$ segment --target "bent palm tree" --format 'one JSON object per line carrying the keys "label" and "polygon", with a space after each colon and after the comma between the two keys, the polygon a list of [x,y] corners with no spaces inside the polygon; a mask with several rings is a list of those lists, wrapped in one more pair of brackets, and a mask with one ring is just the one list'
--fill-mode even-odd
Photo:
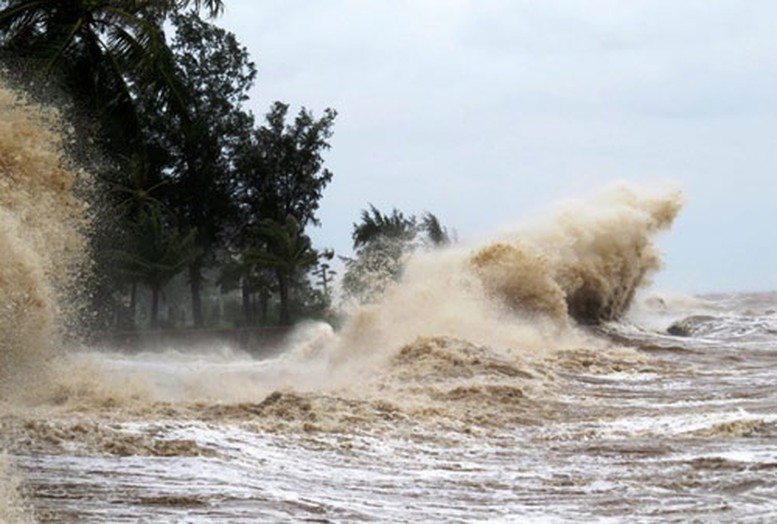
{"label": "bent palm tree", "polygon": [[114,0],[0,0],[0,47],[8,58],[22,61],[26,68],[33,65],[49,77],[52,73],[60,78],[66,90],[88,111],[99,116],[116,150],[123,146],[136,150],[141,134],[133,99],[132,89],[137,86],[166,79],[169,75],[159,75],[160,68],[166,67],[164,57],[167,49],[161,28],[165,18],[173,11],[191,6],[197,9],[205,8],[212,17],[224,10],[222,0],[164,0],[160,1]]}
{"label": "bent palm tree", "polygon": [[370,210],[361,210],[361,222],[353,225],[353,230],[352,234],[354,249],[364,247],[381,238],[405,242],[412,240],[416,233],[416,220],[414,216],[407,217],[395,207],[390,215],[381,213],[374,205],[370,204]]}
{"label": "bent palm tree", "polygon": [[437,247],[445,246],[451,243],[451,238],[447,228],[442,225],[436,215],[430,212],[426,212],[424,215],[420,225],[419,230],[425,232],[428,239],[432,246]]}

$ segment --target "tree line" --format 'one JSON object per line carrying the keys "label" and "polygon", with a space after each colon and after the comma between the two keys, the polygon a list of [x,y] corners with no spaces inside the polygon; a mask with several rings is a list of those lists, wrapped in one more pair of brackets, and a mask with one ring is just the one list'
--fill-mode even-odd
{"label": "tree line", "polygon": [[[332,250],[314,248],[307,230],[320,224],[319,203],[333,175],[324,164],[337,113],[328,107],[318,117],[305,108],[291,115],[289,103],[274,102],[261,120],[245,107],[258,72],[244,45],[214,22],[225,8],[222,0],[0,0],[0,63],[20,89],[46,101],[60,92],[67,120],[75,123],[68,142],[70,155],[96,175],[95,183],[84,188],[96,213],[91,237],[94,265],[89,272],[90,322],[93,328],[104,330],[137,328],[140,296],[149,298],[146,327],[160,327],[162,297],[176,277],[188,287],[191,326],[206,326],[204,288],[239,292],[241,325],[291,324],[298,316],[323,315],[331,305],[333,281]],[[399,278],[405,256],[420,246],[440,246],[452,241],[448,231],[431,212],[417,217],[394,210],[386,215],[370,204],[353,227],[354,258],[340,257],[346,267],[342,280],[344,296],[360,301],[374,300],[390,282]]]}
{"label": "tree line", "polygon": [[[64,93],[71,120],[77,123],[71,147],[74,156],[87,160],[98,179],[92,193],[96,217],[93,235],[94,268],[92,272],[94,324],[103,329],[134,327],[139,291],[142,287],[150,297],[149,327],[159,326],[160,298],[170,280],[180,274],[185,275],[190,297],[191,322],[195,327],[206,325],[202,291],[206,282],[225,291],[241,289],[244,323],[292,323],[294,312],[293,295],[321,309],[327,306],[327,293],[316,293],[305,274],[333,256],[330,251],[314,249],[306,230],[320,223],[317,214],[322,193],[334,175],[324,166],[324,152],[329,149],[336,112],[328,108],[318,117],[305,108],[292,115],[288,103],[275,102],[260,122],[245,106],[258,72],[245,47],[230,33],[213,23],[224,7],[221,0],[0,0],[0,59],[13,78],[28,91],[50,97],[52,92]],[[268,319],[268,303],[277,302],[275,319]]]}

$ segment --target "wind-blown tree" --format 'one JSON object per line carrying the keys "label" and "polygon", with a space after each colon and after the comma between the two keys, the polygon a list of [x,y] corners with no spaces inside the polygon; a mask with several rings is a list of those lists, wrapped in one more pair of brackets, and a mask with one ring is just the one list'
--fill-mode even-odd
{"label": "wind-blown tree", "polygon": [[390,214],[383,214],[373,205],[369,203],[369,210],[361,210],[361,223],[354,223],[352,236],[354,249],[366,247],[381,238],[404,243],[410,242],[416,236],[417,228],[417,222],[414,216],[407,217],[395,207]]}
{"label": "wind-blown tree", "polygon": [[[335,112],[328,108],[319,120],[303,108],[292,122],[287,124],[288,106],[277,102],[267,116],[267,125],[255,129],[252,115],[240,108],[257,73],[245,50],[232,35],[198,17],[199,11],[215,17],[223,8],[222,0],[0,0],[0,59],[41,70],[45,83],[55,83],[72,96],[79,113],[99,121],[99,129],[89,134],[98,138],[98,147],[108,161],[104,167],[111,221],[126,234],[104,235],[98,247],[105,252],[147,224],[150,204],[173,222],[193,231],[198,255],[188,262],[194,325],[203,326],[201,291],[205,271],[228,246],[244,252],[268,247],[267,239],[252,235],[262,220],[271,219],[282,225],[291,214],[302,227],[318,223],[317,211],[322,192],[333,176],[323,165],[323,151],[328,149]],[[255,287],[262,285],[257,264],[244,282]],[[169,27],[175,30],[175,38],[169,44],[164,37]]]}
{"label": "wind-blown tree", "polygon": [[[109,189],[124,188],[138,193],[123,198],[112,190],[109,200],[120,207],[119,212],[123,220],[117,221],[115,215],[109,218],[118,227],[131,228],[138,214],[125,212],[125,202],[133,207],[141,195],[156,185],[144,182],[160,178],[169,161],[160,158],[160,151],[166,154],[167,146],[153,149],[148,134],[159,124],[148,123],[151,114],[159,120],[170,120],[173,109],[183,122],[197,122],[196,116],[187,112],[187,100],[193,96],[175,65],[172,52],[166,42],[162,28],[166,20],[187,8],[213,17],[223,12],[223,1],[216,0],[0,0],[0,59],[13,70],[35,71],[34,79],[45,85],[54,85],[70,97],[80,122],[94,120],[98,126],[87,134],[108,161],[98,169]],[[103,234],[95,237],[96,249],[110,249],[111,240],[122,235]],[[194,150],[202,137],[190,130],[186,135],[189,150]],[[110,268],[103,267],[96,282],[111,280]],[[153,107],[161,112],[148,111]]]}
{"label": "wind-blown tree", "polygon": [[206,10],[213,17],[223,10],[222,0],[166,0],[156,1],[124,0],[0,0],[0,47],[7,62],[21,64],[26,69],[33,68],[42,73],[46,79],[60,85],[72,97],[80,111],[99,120],[101,125],[102,146],[109,152],[129,152],[143,148],[141,126],[135,109],[135,87],[154,83],[160,88],[160,81],[169,76],[157,74],[166,46],[161,28],[165,18],[173,12],[190,7]]}
{"label": "wind-blown tree", "polygon": [[435,215],[429,212],[425,212],[417,230],[425,235],[425,240],[433,247],[443,247],[452,243],[452,238],[447,227],[443,226]]}
{"label": "wind-blown tree", "polygon": [[[323,153],[328,149],[336,113],[333,109],[325,109],[323,117],[316,119],[311,112],[303,108],[291,123],[287,122],[289,106],[276,101],[266,116],[266,123],[250,132],[245,140],[238,141],[234,157],[237,176],[236,194],[240,210],[233,228],[236,257],[251,250],[263,250],[266,246],[266,239],[256,233],[259,226],[267,220],[284,225],[291,216],[298,224],[302,235],[307,225],[319,223],[317,212],[323,192],[333,175],[324,165]],[[261,286],[268,284],[267,278],[256,278],[257,272],[255,268],[242,272],[243,296],[259,293],[264,311],[269,290]],[[289,284],[294,286],[300,279],[290,279]]]}
{"label": "wind-blown tree", "polygon": [[420,221],[413,215],[407,216],[395,208],[388,214],[383,213],[370,203],[369,209],[361,211],[360,222],[354,223],[352,237],[356,258],[341,257],[346,267],[342,284],[345,295],[360,302],[370,302],[379,297],[390,283],[399,279],[403,270],[405,258],[421,246],[436,248],[449,244],[451,240],[448,231],[434,214],[426,212]]}

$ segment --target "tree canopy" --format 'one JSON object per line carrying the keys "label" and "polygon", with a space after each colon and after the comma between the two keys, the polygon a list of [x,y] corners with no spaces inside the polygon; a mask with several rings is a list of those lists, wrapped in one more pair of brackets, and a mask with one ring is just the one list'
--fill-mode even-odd
{"label": "tree canopy", "polygon": [[343,280],[343,290],[346,296],[359,302],[371,302],[381,295],[389,284],[399,279],[407,256],[421,247],[436,248],[449,244],[452,240],[447,228],[442,225],[436,215],[429,212],[423,213],[420,221],[415,215],[407,215],[395,208],[389,213],[383,213],[370,203],[369,208],[361,211],[360,222],[354,223],[352,235],[356,258],[343,258],[346,268]]}

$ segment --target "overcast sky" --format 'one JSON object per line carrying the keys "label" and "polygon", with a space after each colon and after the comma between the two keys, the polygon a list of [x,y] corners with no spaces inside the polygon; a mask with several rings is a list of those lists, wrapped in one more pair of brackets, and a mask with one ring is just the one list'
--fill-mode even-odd
{"label": "overcast sky", "polygon": [[682,187],[687,202],[673,230],[660,239],[667,266],[656,280],[661,289],[689,292],[777,289],[777,28],[777,2],[760,0],[225,0],[226,14],[216,22],[234,32],[251,53],[260,71],[249,108],[263,116],[274,99],[306,107],[319,116],[327,106],[339,111],[326,164],[335,174],[320,207],[321,228],[312,232],[318,247],[334,247],[340,254],[349,254],[352,225],[369,202],[386,212],[395,206],[408,213],[432,212],[469,242],[544,209],[559,199],[585,193],[619,179],[652,184],[673,181]]}

